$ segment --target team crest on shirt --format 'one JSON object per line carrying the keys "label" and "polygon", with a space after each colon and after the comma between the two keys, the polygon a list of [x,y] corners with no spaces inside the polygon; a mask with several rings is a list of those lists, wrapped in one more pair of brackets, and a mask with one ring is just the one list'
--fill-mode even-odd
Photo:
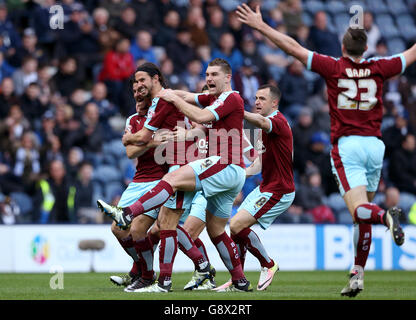
{"label": "team crest on shirt", "polygon": [[216,100],[212,103],[210,107],[213,107],[214,109],[219,107],[223,105],[224,105],[224,101],[219,99]]}
{"label": "team crest on shirt", "polygon": [[212,165],[213,162],[209,159],[204,159],[206,160],[202,162],[201,165],[201,169],[205,169]]}

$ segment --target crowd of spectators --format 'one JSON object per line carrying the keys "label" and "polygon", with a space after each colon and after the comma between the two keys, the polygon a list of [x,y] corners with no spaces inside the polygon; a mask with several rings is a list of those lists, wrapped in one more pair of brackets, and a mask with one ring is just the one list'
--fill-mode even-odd
{"label": "crowd of spectators", "polygon": [[[210,60],[218,57],[226,59],[233,68],[233,88],[242,94],[246,110],[252,111],[257,88],[264,83],[277,84],[283,93],[279,109],[287,118],[292,127],[294,139],[294,165],[297,194],[293,206],[276,221],[282,223],[348,223],[352,221],[335,184],[330,167],[329,118],[325,84],[320,77],[306,70],[302,64],[288,56],[260,34],[239,23],[234,10],[240,1],[228,0],[83,0],[1,1],[0,6],[0,223],[101,223],[105,221],[95,207],[95,201],[99,196],[115,204],[134,174],[135,162],[127,159],[121,140],[126,118],[136,111],[129,81],[136,67],[147,60],[159,65],[170,87],[199,92],[204,84],[204,72]],[[384,206],[400,205],[406,213],[403,222],[416,223],[416,113],[416,68],[412,65],[405,73],[386,82],[384,93],[383,139],[386,145],[385,163],[378,192],[375,201]],[[248,5],[262,4],[263,17],[273,27],[288,34],[311,50],[334,56],[341,56],[340,41],[344,29],[339,28],[340,19],[334,17],[330,2],[311,0],[250,0]],[[385,37],[376,21],[371,0],[366,1],[370,10],[365,12],[364,25],[369,37],[366,57],[392,55],[397,46],[390,46],[391,37]],[[63,30],[50,27],[50,7],[61,4],[63,11]],[[401,0],[406,10],[386,11],[395,19],[416,14],[415,1]],[[249,179],[236,201],[235,206],[259,183],[260,175]],[[395,34],[405,48],[415,41],[406,34]]]}

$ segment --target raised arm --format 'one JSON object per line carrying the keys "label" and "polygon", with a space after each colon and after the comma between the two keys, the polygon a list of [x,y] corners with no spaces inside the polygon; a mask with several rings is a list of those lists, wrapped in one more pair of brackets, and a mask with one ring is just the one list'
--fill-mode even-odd
{"label": "raised arm", "polygon": [[243,4],[237,7],[237,11],[238,19],[249,26],[258,31],[268,38],[282,50],[286,53],[296,58],[300,61],[305,65],[307,64],[309,50],[303,47],[296,41],[292,38],[274,29],[264,22],[262,17],[259,5],[258,7],[257,5],[255,13],[247,4]]}
{"label": "raised arm", "polygon": [[182,90],[173,90],[175,94],[182,98],[184,100],[188,103],[195,105],[196,105],[196,101],[195,98],[196,94],[194,93],[189,92]]}
{"label": "raised arm", "polygon": [[406,67],[410,66],[410,65],[416,61],[416,45],[415,43],[412,47],[403,52],[404,58],[405,56],[406,63]]}

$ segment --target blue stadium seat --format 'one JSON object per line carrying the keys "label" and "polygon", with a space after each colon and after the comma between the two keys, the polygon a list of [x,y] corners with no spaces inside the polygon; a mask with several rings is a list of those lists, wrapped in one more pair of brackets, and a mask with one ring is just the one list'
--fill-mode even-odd
{"label": "blue stadium seat", "polygon": [[219,3],[220,7],[227,12],[235,10],[237,7],[237,6],[241,4],[241,1],[235,0],[220,0]]}
{"label": "blue stadium seat", "polygon": [[350,20],[351,18],[349,14],[345,13],[340,13],[342,14],[338,14],[334,17],[334,21],[337,32],[340,35],[344,34],[347,29],[348,29]]}
{"label": "blue stadium seat", "polygon": [[332,1],[327,2],[326,5],[326,11],[332,15],[334,15],[340,13],[348,13],[349,11],[349,7],[348,7],[343,3],[344,2],[331,0]]}
{"label": "blue stadium seat", "polygon": [[113,181],[115,182],[112,182],[105,184],[104,191],[105,189],[104,198],[109,202],[111,202],[115,196],[120,195],[122,194],[125,188],[124,184],[119,182]]}
{"label": "blue stadium seat", "polygon": [[386,0],[389,11],[395,15],[406,13],[409,11],[407,6],[406,5],[403,1],[404,0]]}
{"label": "blue stadium seat", "polygon": [[338,213],[345,210],[347,207],[342,197],[339,193],[333,193],[329,195],[326,200],[326,203],[333,211]]}
{"label": "blue stadium seat", "polygon": [[367,9],[373,13],[374,14],[388,13],[389,11],[389,9],[383,0],[366,0]]}
{"label": "blue stadium seat", "polygon": [[112,155],[117,159],[119,159],[126,156],[125,146],[123,144],[121,140],[122,139],[114,139],[104,144],[103,149],[103,151],[104,153],[108,153]]}
{"label": "blue stadium seat", "polygon": [[387,39],[400,36],[399,30],[398,30],[392,17],[390,14],[383,14],[375,16],[375,21],[382,35]]}
{"label": "blue stadium seat", "polygon": [[389,51],[389,54],[392,55],[400,53],[406,50],[406,46],[404,41],[400,38],[399,37],[395,38],[389,39],[387,41],[387,47]]}
{"label": "blue stadium seat", "polygon": [[323,2],[315,0],[309,0],[305,2],[303,6],[304,10],[308,11],[313,17],[317,11],[325,11],[325,7],[323,3]]}
{"label": "blue stadium seat", "polygon": [[346,224],[351,225],[353,222],[352,217],[349,211],[347,210],[341,211],[343,212],[338,213],[337,218],[337,223],[342,224]]}
{"label": "blue stadium seat", "polygon": [[413,19],[410,15],[406,14],[402,15],[396,16],[396,20],[397,24],[400,34],[404,39],[409,40],[416,38],[416,26]]}
{"label": "blue stadium seat", "polygon": [[105,184],[110,182],[117,181],[122,181],[122,175],[119,169],[115,167],[107,165],[101,165],[94,169],[93,174],[93,180],[101,182]]}

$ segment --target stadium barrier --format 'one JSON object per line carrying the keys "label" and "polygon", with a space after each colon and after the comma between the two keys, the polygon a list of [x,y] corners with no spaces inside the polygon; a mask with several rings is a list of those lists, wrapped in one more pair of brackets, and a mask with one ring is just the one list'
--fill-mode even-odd
{"label": "stadium barrier", "polygon": [[[110,225],[15,225],[13,226],[0,226],[0,251],[2,255],[0,261],[0,272],[50,272],[58,267],[65,272],[89,272],[91,267],[91,256],[89,252],[80,250],[78,245],[80,240],[101,239],[106,243],[104,249],[94,254],[93,267],[96,272],[127,272],[131,266],[131,260],[120,246],[110,231]],[[262,230],[257,226],[252,227],[260,237],[270,255],[278,261],[281,270],[348,270],[353,260],[354,251],[352,243],[352,225],[283,225],[275,224],[266,230]],[[396,246],[392,241],[390,233],[382,226],[373,226],[373,238],[366,270],[416,270],[416,226],[407,224],[404,228],[406,235],[405,243],[400,247]],[[201,236],[201,240],[205,243],[210,260],[217,270],[226,270],[205,230]],[[193,271],[193,264],[179,249],[174,266],[174,272]],[[248,252],[245,270],[259,270],[259,262]],[[155,271],[158,271],[158,252],[155,252]]]}

